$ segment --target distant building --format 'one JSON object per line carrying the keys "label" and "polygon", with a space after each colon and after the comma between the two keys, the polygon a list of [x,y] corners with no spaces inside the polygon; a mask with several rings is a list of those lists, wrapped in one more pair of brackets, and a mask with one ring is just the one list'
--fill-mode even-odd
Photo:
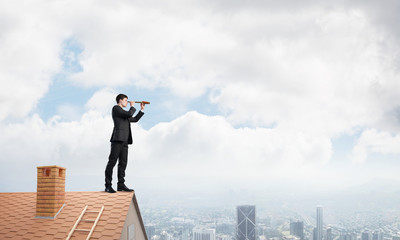
{"label": "distant building", "polygon": [[193,229],[193,240],[216,240],[216,233],[215,229],[211,228],[207,228],[202,226],[198,226]]}
{"label": "distant building", "polygon": [[333,240],[332,229],[333,228],[328,227],[326,231],[326,240]]}
{"label": "distant building", "polygon": [[287,235],[289,236],[284,236],[283,235],[282,240],[299,240],[301,239],[297,236],[291,235]]}
{"label": "distant building", "polygon": [[302,240],[304,240],[304,223],[300,221],[296,221],[298,222],[291,222],[290,225],[290,235],[296,236],[300,238]]}
{"label": "distant building", "polygon": [[400,240],[400,236],[398,235],[394,235],[396,236],[392,236],[392,240]]}
{"label": "distant building", "polygon": [[363,231],[361,234],[361,240],[373,240],[371,238],[371,234],[367,231]]}
{"label": "distant building", "polygon": [[344,233],[340,234],[339,239],[340,240],[351,240],[351,235],[349,234],[342,234]]}
{"label": "distant building", "polygon": [[[218,240],[232,240],[232,237],[229,235],[219,235],[215,238]],[[267,240],[265,238],[263,239],[259,239],[262,240]]]}
{"label": "distant building", "polygon": [[339,240],[357,240],[357,234],[355,233],[341,233],[340,238],[339,236]]}
{"label": "distant building", "polygon": [[323,207],[321,206],[317,206],[316,213],[316,236],[315,240],[322,240],[323,238]]}
{"label": "distant building", "polygon": [[372,235],[372,240],[383,240],[383,232],[381,231],[375,231]]}
{"label": "distant building", "polygon": [[262,236],[259,236],[259,240],[267,240],[267,239],[264,235],[260,235]]}
{"label": "distant building", "polygon": [[159,237],[159,240],[171,240],[171,235],[167,233],[169,232],[164,231],[162,232],[161,233]]}
{"label": "distant building", "polygon": [[317,238],[317,228],[313,228],[313,238],[311,239],[316,240]]}
{"label": "distant building", "polygon": [[216,232],[220,233],[218,234],[223,234],[228,235],[235,232],[235,227],[237,226],[233,223],[220,223],[216,225]]}
{"label": "distant building", "polygon": [[245,205],[241,206],[237,206],[237,221],[236,236],[236,240],[256,240],[256,235],[255,206],[253,205]]}
{"label": "distant building", "polygon": [[186,225],[182,231],[182,240],[191,240],[191,235],[192,229],[191,229],[188,227]]}

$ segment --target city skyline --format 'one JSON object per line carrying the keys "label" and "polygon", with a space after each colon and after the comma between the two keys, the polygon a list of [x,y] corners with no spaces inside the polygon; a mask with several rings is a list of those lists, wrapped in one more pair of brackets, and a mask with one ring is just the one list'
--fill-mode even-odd
{"label": "city skyline", "polygon": [[[205,229],[209,232],[203,236],[214,236],[218,240],[234,240],[238,239],[237,231],[238,217],[238,209],[243,208],[246,213],[250,213],[254,209],[259,209],[259,207],[254,205],[242,205],[229,208],[188,208],[184,211],[176,208],[171,208],[165,207],[153,209],[147,209],[145,215],[145,222],[149,223],[150,230],[156,237],[152,240],[158,240],[157,235],[161,233],[165,236],[169,236],[168,240],[176,239],[179,240],[187,240],[198,238]],[[301,212],[285,212],[281,211],[275,213],[257,210],[255,221],[258,223],[255,225],[256,233],[256,239],[261,240],[269,239],[272,240],[300,240],[302,234],[305,240],[316,240],[316,236],[312,236],[315,231],[317,217],[314,205],[314,213],[309,216]],[[345,240],[398,240],[400,237],[398,234],[400,227],[398,223],[400,220],[400,215],[397,213],[397,220],[390,222],[381,221],[374,215],[365,215],[354,218],[354,214],[349,213],[349,217],[354,219],[347,223],[329,223],[323,225],[324,239]],[[375,223],[372,225],[365,225],[362,220],[369,220]],[[314,221],[309,221],[310,216]],[[159,223],[160,219],[166,220]],[[296,221],[291,220],[296,217]],[[327,209],[330,212],[329,206]]]}

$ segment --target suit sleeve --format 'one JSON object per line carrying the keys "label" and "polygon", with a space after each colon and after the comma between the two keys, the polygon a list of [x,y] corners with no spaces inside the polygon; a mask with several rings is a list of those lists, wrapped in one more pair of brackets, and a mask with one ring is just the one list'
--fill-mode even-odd
{"label": "suit sleeve", "polygon": [[138,122],[140,119],[144,114],[142,111],[139,111],[137,115],[134,117],[130,117],[129,120],[131,122]]}
{"label": "suit sleeve", "polygon": [[118,106],[114,106],[113,110],[113,114],[115,117],[124,118],[131,118],[136,110],[134,107],[130,107],[129,111],[125,111],[125,110]]}

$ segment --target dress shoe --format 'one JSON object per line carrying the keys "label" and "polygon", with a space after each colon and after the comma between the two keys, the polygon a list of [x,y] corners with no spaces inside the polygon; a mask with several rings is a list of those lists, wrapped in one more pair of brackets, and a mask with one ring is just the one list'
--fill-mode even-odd
{"label": "dress shoe", "polygon": [[116,193],[116,191],[111,187],[106,187],[105,190],[105,192],[112,193]]}
{"label": "dress shoe", "polygon": [[117,190],[120,191],[130,192],[135,191],[133,189],[129,189],[126,185],[121,185],[117,187]]}

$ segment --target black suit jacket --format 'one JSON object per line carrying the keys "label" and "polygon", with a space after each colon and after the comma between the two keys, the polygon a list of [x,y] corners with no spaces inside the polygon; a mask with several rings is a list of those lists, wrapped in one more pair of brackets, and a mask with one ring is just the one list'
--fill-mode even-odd
{"label": "black suit jacket", "polygon": [[111,137],[110,142],[124,142],[130,144],[134,143],[133,142],[131,130],[130,122],[138,122],[140,118],[145,114],[141,111],[134,117],[132,117],[134,113],[137,110],[133,107],[130,107],[129,111],[125,111],[123,108],[118,105],[115,105],[112,110],[112,116],[114,124],[113,132]]}

